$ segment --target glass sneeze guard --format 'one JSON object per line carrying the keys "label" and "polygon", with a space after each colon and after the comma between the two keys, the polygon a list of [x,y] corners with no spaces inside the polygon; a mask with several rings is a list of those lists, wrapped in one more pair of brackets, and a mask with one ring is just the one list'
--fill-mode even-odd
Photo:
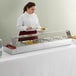
{"label": "glass sneeze guard", "polygon": [[[59,40],[68,39],[68,36],[66,31],[60,31],[58,32],[38,32],[37,34],[33,35],[34,34],[30,35],[26,35],[13,37],[11,38],[11,42],[10,43],[15,46],[17,47],[21,46],[25,46],[33,44],[32,42],[36,42],[34,44],[36,43],[37,45],[39,43],[50,42]],[[33,37],[31,36],[38,36],[38,39],[30,40],[18,41],[19,38],[22,38],[27,37],[25,38],[29,37]],[[27,43],[28,41],[28,45]]]}

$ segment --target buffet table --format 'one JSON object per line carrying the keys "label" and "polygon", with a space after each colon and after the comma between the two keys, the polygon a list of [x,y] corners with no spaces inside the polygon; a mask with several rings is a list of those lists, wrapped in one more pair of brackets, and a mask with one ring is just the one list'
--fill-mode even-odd
{"label": "buffet table", "polygon": [[22,54],[14,55],[10,55],[4,52],[3,53],[2,57],[0,59],[0,76],[76,76],[76,45],[74,44],[66,46],[65,46],[53,48],[42,50],[31,52]]}

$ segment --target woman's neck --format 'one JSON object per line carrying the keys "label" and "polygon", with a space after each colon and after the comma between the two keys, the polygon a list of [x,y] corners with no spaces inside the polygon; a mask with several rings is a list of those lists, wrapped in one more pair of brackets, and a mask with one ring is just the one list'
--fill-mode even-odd
{"label": "woman's neck", "polygon": [[33,14],[27,11],[25,12],[30,15]]}

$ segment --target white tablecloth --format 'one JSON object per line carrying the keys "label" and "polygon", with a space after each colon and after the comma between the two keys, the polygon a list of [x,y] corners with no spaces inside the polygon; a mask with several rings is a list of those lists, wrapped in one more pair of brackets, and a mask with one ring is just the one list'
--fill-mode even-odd
{"label": "white tablecloth", "polygon": [[76,45],[71,45],[67,46],[55,48],[42,50],[34,52],[26,53],[25,54],[13,55],[12,56],[7,54],[3,52],[3,55],[0,59],[0,76],[76,76]]}

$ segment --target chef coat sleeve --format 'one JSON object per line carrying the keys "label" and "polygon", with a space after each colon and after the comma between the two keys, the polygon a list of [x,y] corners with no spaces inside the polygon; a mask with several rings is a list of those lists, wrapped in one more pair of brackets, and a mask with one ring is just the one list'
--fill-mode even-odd
{"label": "chef coat sleeve", "polygon": [[36,14],[37,20],[37,26],[39,32],[41,29],[40,23],[38,18]]}
{"label": "chef coat sleeve", "polygon": [[17,29],[20,31],[24,31],[28,28],[25,26],[24,27],[24,23],[22,17],[19,17],[17,21]]}

